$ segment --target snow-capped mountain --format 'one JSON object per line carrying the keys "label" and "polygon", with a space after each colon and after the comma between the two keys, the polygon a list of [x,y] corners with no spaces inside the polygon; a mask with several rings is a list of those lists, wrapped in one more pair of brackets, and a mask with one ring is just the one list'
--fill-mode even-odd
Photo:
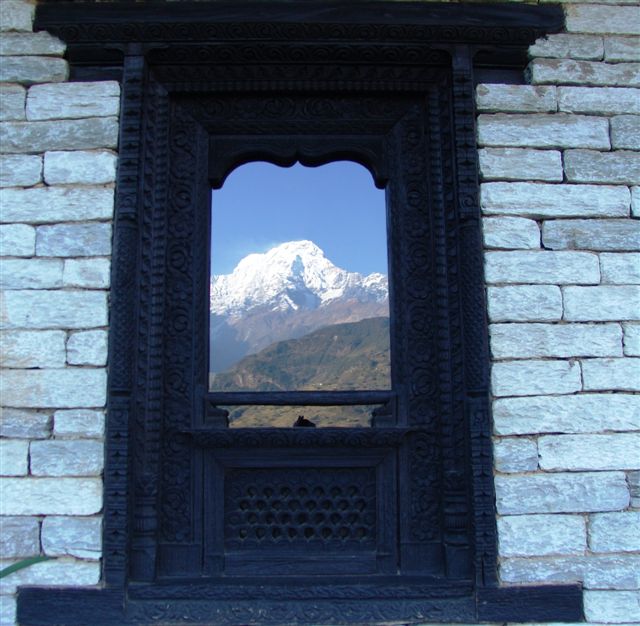
{"label": "snow-capped mountain", "polygon": [[212,277],[210,306],[211,316],[211,372],[223,371],[248,354],[253,354],[275,342],[300,337],[319,328],[333,324],[354,322],[373,317],[388,316],[388,283],[386,275],[375,273],[366,276],[336,267],[313,242],[304,240],[284,243],[263,254],[252,254],[241,260],[231,274]]}

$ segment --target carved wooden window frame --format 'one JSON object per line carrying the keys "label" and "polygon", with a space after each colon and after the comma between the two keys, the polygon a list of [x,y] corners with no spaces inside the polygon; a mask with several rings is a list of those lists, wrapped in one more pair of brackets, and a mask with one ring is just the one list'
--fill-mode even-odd
{"label": "carved wooden window frame", "polygon": [[[174,3],[147,5],[43,2],[36,24],[65,39],[77,78],[120,78],[123,90],[114,238],[105,483],[103,587],[99,589],[21,589],[17,608],[21,624],[196,624],[369,623],[392,621],[579,621],[583,615],[579,586],[498,586],[487,346],[473,104],[474,64],[493,72],[506,57],[518,57],[537,36],[561,26],[561,12],[555,7],[459,5],[422,5],[416,2]],[[208,297],[209,193],[237,164],[262,157],[275,162],[317,164],[346,156],[368,166],[380,186],[389,182],[391,209],[393,384],[397,420],[337,437],[330,429],[239,432],[217,427],[216,395],[206,392],[206,357]],[[280,448],[330,450],[361,449],[388,469],[381,450],[397,446],[410,481],[399,486],[402,507],[398,553],[403,575],[353,578],[298,586],[244,582],[213,585],[189,578],[191,563],[207,538],[179,537],[180,533],[196,534],[189,495],[206,487],[191,471],[190,448],[215,449],[218,463],[238,463],[224,450],[262,448],[265,442]],[[428,572],[422,565],[431,554],[440,569]],[[171,455],[173,473],[163,470],[162,455]],[[216,570],[214,555],[202,567]],[[174,578],[162,581],[165,566]]]}

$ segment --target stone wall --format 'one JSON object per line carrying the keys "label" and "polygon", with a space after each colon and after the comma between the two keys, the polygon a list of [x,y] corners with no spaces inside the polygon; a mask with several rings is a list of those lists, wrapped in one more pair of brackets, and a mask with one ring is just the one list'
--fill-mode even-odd
{"label": "stone wall", "polygon": [[[503,583],[583,581],[587,621],[598,623],[640,623],[640,394],[640,305],[640,88],[640,6],[629,0],[566,3],[567,32],[538,41],[531,49],[530,86],[482,85],[477,92],[479,146],[491,344],[497,502],[501,579]],[[44,554],[55,558],[13,575],[0,583],[1,625],[14,624],[14,588],[22,583],[91,585],[99,583],[102,470],[110,246],[120,87],[115,83],[68,84],[63,44],[44,33],[30,33],[34,6],[26,0],[0,0],[0,236],[2,305],[1,309],[2,415],[0,426],[0,568],[29,555]]]}

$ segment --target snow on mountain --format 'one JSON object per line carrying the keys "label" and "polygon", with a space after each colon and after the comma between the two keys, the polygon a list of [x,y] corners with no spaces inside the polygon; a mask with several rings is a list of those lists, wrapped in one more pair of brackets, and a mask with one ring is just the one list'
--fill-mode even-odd
{"label": "snow on mountain", "polygon": [[233,319],[244,316],[256,308],[274,311],[292,311],[314,310],[340,300],[377,303],[384,302],[388,296],[388,283],[386,275],[375,273],[366,276],[339,268],[326,258],[323,251],[311,241],[304,240],[283,243],[263,254],[251,254],[240,261],[231,274],[217,276],[212,279],[210,301],[211,313]]}

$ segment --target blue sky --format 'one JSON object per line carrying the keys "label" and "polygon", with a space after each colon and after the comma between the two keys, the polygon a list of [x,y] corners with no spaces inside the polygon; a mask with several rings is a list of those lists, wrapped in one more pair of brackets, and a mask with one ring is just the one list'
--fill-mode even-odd
{"label": "blue sky", "polygon": [[266,251],[279,243],[300,239],[309,239],[316,243],[333,263],[345,269],[366,274],[373,272],[387,273],[386,223],[384,190],[377,189],[369,172],[361,165],[346,161],[341,161],[314,168],[308,168],[297,164],[289,168],[282,168],[268,163],[256,162],[239,167],[230,174],[221,189],[212,191],[212,272],[216,274],[230,273],[238,262],[249,253]]}

